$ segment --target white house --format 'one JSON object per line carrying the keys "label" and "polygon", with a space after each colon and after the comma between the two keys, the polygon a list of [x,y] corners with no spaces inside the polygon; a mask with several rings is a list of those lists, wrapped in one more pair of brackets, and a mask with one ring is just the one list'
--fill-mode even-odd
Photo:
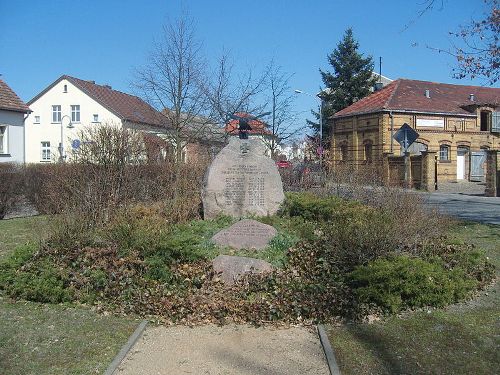
{"label": "white house", "polygon": [[11,162],[22,163],[25,161],[24,124],[25,115],[29,113],[30,109],[2,79],[0,79],[0,162]]}
{"label": "white house", "polygon": [[114,90],[109,85],[99,85],[92,81],[83,80],[69,76],[63,75],[31,100],[28,103],[32,112],[26,120],[25,125],[26,162],[30,163],[47,162],[53,162],[65,157],[70,149],[79,145],[78,134],[84,127],[100,124],[114,124],[128,128],[146,131],[153,133],[162,133],[162,115],[148,104],[138,97]]}

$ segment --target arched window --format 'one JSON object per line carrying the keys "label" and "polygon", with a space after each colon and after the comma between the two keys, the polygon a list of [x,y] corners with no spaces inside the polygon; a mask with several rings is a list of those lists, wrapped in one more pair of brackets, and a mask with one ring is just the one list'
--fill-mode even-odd
{"label": "arched window", "polygon": [[446,145],[442,144],[444,145],[440,145],[440,149],[439,156],[440,161],[449,161],[450,159],[450,146]]}

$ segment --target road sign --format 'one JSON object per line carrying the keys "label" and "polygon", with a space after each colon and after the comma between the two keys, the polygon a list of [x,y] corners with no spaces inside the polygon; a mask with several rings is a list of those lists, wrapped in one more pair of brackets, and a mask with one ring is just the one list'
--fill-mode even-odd
{"label": "road sign", "polygon": [[72,144],[72,148],[75,149],[76,149],[80,148],[81,142],[79,139],[74,139],[71,144]]}
{"label": "road sign", "polygon": [[415,141],[419,136],[419,134],[412,128],[406,123],[404,123],[399,130],[395,133],[393,137],[403,148],[405,153],[407,152],[410,145],[415,142]]}

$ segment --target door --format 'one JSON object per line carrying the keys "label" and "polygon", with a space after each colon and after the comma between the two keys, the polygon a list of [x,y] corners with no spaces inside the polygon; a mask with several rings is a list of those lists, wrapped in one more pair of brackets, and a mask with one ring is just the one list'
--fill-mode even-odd
{"label": "door", "polygon": [[465,173],[466,159],[467,149],[460,147],[457,150],[457,180],[464,180],[465,178]]}
{"label": "door", "polygon": [[463,154],[457,154],[457,180],[463,180],[465,177],[465,155]]}
{"label": "door", "polygon": [[470,180],[473,181],[484,182],[485,178],[484,168],[484,164],[486,160],[486,152],[484,151],[479,151],[477,152],[472,152],[471,155],[471,176]]}

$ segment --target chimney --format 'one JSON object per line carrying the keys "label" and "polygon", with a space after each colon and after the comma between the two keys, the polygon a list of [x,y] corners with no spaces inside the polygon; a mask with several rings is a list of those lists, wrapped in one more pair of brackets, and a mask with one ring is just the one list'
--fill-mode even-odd
{"label": "chimney", "polygon": [[430,98],[430,91],[431,90],[427,89],[425,91],[425,96],[426,98]]}
{"label": "chimney", "polygon": [[95,82],[96,81],[92,80],[87,81],[92,84],[95,84]]}
{"label": "chimney", "polygon": [[473,94],[469,94],[469,100],[473,102],[474,102],[475,98],[475,95]]}
{"label": "chimney", "polygon": [[382,89],[383,87],[383,83],[381,82],[376,82],[374,86],[374,91],[378,91]]}
{"label": "chimney", "polygon": [[109,85],[102,85],[106,88],[111,89],[113,88]]}

